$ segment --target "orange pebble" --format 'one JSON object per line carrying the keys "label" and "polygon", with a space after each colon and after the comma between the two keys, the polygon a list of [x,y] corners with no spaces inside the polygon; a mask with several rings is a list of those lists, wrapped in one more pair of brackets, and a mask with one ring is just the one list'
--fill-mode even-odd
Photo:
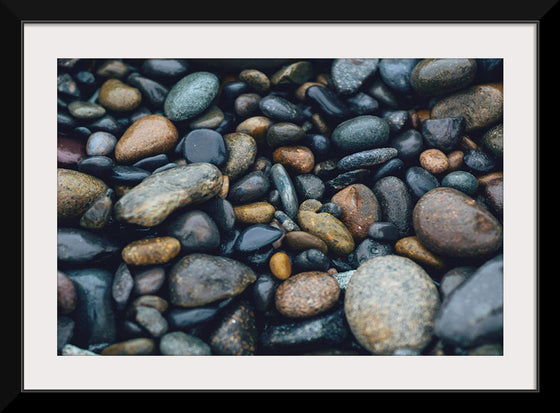
{"label": "orange pebble", "polygon": [[277,252],[273,254],[269,261],[269,266],[272,273],[275,277],[281,280],[284,280],[290,277],[292,270],[291,262],[289,257],[286,253],[282,252]]}

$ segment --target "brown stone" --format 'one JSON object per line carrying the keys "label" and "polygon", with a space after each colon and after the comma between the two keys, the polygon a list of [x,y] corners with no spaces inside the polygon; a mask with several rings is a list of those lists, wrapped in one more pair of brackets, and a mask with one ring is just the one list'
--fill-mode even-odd
{"label": "brown stone", "polygon": [[418,130],[421,130],[423,122],[431,118],[431,114],[430,110],[426,109],[421,109],[416,111],[417,123],[416,127],[414,127]]}
{"label": "brown stone", "polygon": [[273,254],[269,261],[269,267],[273,275],[280,280],[284,280],[291,276],[292,270],[291,261],[288,255],[284,252],[277,252]]}
{"label": "brown stone", "polygon": [[87,155],[85,146],[84,142],[68,137],[60,136],[57,140],[57,162],[59,167],[63,167],[76,168],[78,162],[85,158]]}
{"label": "brown stone", "polygon": [[256,325],[256,320],[255,311],[249,300],[243,299],[231,307],[231,305],[221,317],[217,325],[208,338],[208,343],[212,350],[212,354],[235,356],[245,356],[256,354],[258,339],[258,331]]}
{"label": "brown stone", "polygon": [[127,310],[126,315],[128,317],[134,317],[137,307],[151,307],[162,313],[168,310],[169,304],[166,300],[159,296],[147,294],[148,295],[143,295],[137,298],[132,302]]}
{"label": "brown stone", "polygon": [[339,205],[342,211],[340,219],[348,229],[356,241],[362,240],[366,238],[370,225],[381,219],[381,209],[377,199],[373,191],[363,184],[352,184],[338,192],[331,198],[331,202]]}
{"label": "brown stone", "polygon": [[324,86],[322,83],[310,81],[311,82],[306,82],[300,86],[294,91],[294,95],[297,99],[301,101],[305,101],[306,97],[306,93],[307,89],[311,86],[317,85],[318,86]]}
{"label": "brown stone", "polygon": [[284,237],[283,242],[285,246],[291,250],[296,251],[302,251],[310,249],[317,249],[321,251],[325,256],[328,252],[328,248],[326,243],[320,238],[310,233],[303,231],[292,231],[287,233]]}
{"label": "brown stone", "polygon": [[220,191],[217,195],[220,198],[226,199],[228,195],[229,191],[230,183],[229,177],[226,175],[222,175],[222,185]]}
{"label": "brown stone", "polygon": [[74,285],[71,279],[64,273],[60,271],[57,271],[57,307],[60,314],[66,315],[72,312],[76,308],[77,302],[77,293]]}
{"label": "brown stone", "polygon": [[270,80],[267,75],[259,70],[255,69],[245,69],[240,72],[238,77],[240,81],[242,81],[249,85],[252,89],[258,93],[263,94],[267,92],[270,88]]}
{"label": "brown stone", "polygon": [[310,211],[300,211],[297,217],[299,226],[305,231],[317,236],[325,242],[330,251],[336,255],[343,256],[348,254],[355,249],[355,243],[352,235],[343,223],[331,214],[327,213],[317,213]]}
{"label": "brown stone", "polygon": [[311,117],[311,121],[314,127],[317,131],[317,133],[321,134],[327,137],[330,137],[332,132],[332,128],[324,118],[318,113],[313,113]]}
{"label": "brown stone", "polygon": [[325,272],[315,271],[309,271],[294,275],[282,282],[277,289],[275,295],[275,305],[277,310],[283,315],[287,317],[298,318],[305,318],[314,316],[322,313],[333,307],[339,298],[341,290],[335,278]]}
{"label": "brown stone", "polygon": [[180,242],[175,238],[167,236],[162,237],[146,238],[134,241],[125,246],[122,251],[122,257],[126,264],[139,266],[161,264],[168,262],[176,256],[180,252],[181,246]]}
{"label": "brown stone", "polygon": [[311,198],[304,201],[300,204],[299,209],[301,211],[308,211],[317,212],[322,207],[322,203],[315,199]]}
{"label": "brown stone", "polygon": [[262,201],[233,207],[237,222],[238,221],[245,224],[269,223],[274,217],[275,210],[274,206],[267,202]]}
{"label": "brown stone", "polygon": [[264,142],[269,128],[273,124],[272,120],[264,116],[253,116],[242,121],[236,128],[236,132],[241,133],[247,134],[253,137],[257,143]]}
{"label": "brown stone", "polygon": [[495,84],[483,84],[473,86],[453,93],[444,97],[433,106],[431,113],[431,118],[464,117],[466,122],[466,131],[474,131],[489,127],[497,123],[502,120],[503,110],[503,93],[500,86]]}
{"label": "brown stone", "polygon": [[406,237],[399,240],[395,243],[395,252],[400,255],[407,257],[420,264],[422,264],[435,269],[443,269],[446,265],[444,261],[421,244],[416,236],[409,236],[411,237]]}
{"label": "brown stone", "polygon": [[164,116],[155,114],[144,116],[133,123],[124,133],[115,146],[115,158],[118,163],[130,163],[146,157],[168,152],[174,148],[177,142],[179,135],[177,130],[173,123]]}
{"label": "brown stone", "polygon": [[155,349],[155,343],[153,339],[145,338],[136,338],[132,339],[109,345],[102,350],[101,355],[144,355],[153,354]]}
{"label": "brown stone", "polygon": [[57,218],[60,223],[68,223],[76,221],[82,216],[97,199],[104,195],[108,187],[102,180],[87,174],[78,171],[61,168],[57,168]]}
{"label": "brown stone", "polygon": [[464,156],[464,152],[459,150],[457,150],[450,152],[447,156],[449,165],[448,170],[449,172],[456,171],[462,169]]}
{"label": "brown stone", "polygon": [[503,171],[496,171],[498,172],[493,172],[483,175],[479,176],[477,179],[478,183],[481,188],[484,188],[487,184],[495,179],[503,179]]}
{"label": "brown stone", "polygon": [[313,153],[307,146],[282,146],[275,149],[272,155],[273,161],[275,163],[279,163],[283,165],[289,173],[304,174],[312,172],[315,162]]}
{"label": "brown stone", "polygon": [[99,91],[98,101],[101,105],[110,110],[116,112],[129,112],[137,108],[140,104],[142,100],[142,95],[139,90],[126,84],[120,80],[115,78],[112,78],[105,81],[102,85]]}
{"label": "brown stone", "polygon": [[427,149],[421,153],[419,159],[421,166],[429,172],[435,175],[441,174],[449,170],[449,162],[448,158],[445,153],[438,149]]}
{"label": "brown stone", "polygon": [[100,77],[105,78],[115,78],[120,79],[125,77],[129,73],[129,69],[127,65],[123,61],[115,59],[109,59],[100,64],[96,72]]}
{"label": "brown stone", "polygon": [[468,136],[465,135],[460,138],[459,146],[461,150],[478,150],[480,149],[478,144],[472,139]]}

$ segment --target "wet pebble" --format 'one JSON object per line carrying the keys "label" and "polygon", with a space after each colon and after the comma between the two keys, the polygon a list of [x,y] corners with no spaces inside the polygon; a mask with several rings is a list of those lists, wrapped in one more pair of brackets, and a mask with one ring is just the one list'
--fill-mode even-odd
{"label": "wet pebble", "polygon": [[444,176],[441,181],[441,186],[453,188],[462,192],[472,197],[476,194],[478,187],[478,181],[476,177],[470,173],[466,171],[454,171]]}
{"label": "wet pebble", "polygon": [[209,163],[220,166],[228,160],[228,151],[224,140],[221,134],[211,129],[202,128],[193,130],[186,135],[183,144],[184,156],[188,163],[201,163],[199,162]]}
{"label": "wet pebble", "polygon": [[165,236],[163,237],[147,238],[134,241],[123,248],[122,253],[123,260],[128,264],[138,266],[162,264],[168,262],[177,256],[181,249],[181,243],[174,237]]}
{"label": "wet pebble", "polygon": [[219,79],[212,73],[204,71],[189,73],[179,81],[173,85],[166,97],[164,104],[164,112],[166,117],[172,121],[182,121],[192,119],[206,110],[217,96],[219,88]]}
{"label": "wet pebble", "polygon": [[345,121],[339,124],[333,131],[331,137],[332,143],[341,150],[349,152],[353,152],[370,149],[383,146],[389,140],[389,127],[386,121],[376,116],[368,115],[363,115]]}
{"label": "wet pebble", "polygon": [[182,251],[208,251],[216,249],[220,243],[220,231],[215,223],[206,212],[199,210],[189,210],[174,217],[166,223],[167,234],[178,240]]}
{"label": "wet pebble", "polygon": [[98,101],[102,106],[111,111],[116,113],[125,112],[129,112],[137,108],[142,101],[142,94],[138,89],[127,84],[116,78],[112,78],[105,81],[102,85],[99,92]]}
{"label": "wet pebble", "polygon": [[383,163],[397,156],[398,152],[396,148],[377,148],[369,150],[353,153],[342,158],[338,161],[337,166],[340,171],[347,171],[357,169],[372,167]]}
{"label": "wet pebble", "polygon": [[358,90],[368,78],[374,75],[377,70],[379,63],[379,59],[334,59],[330,73],[334,89],[338,94],[345,95],[351,95],[358,91]]}
{"label": "wet pebble", "polygon": [[187,334],[181,331],[175,331],[164,334],[159,341],[159,349],[161,354],[169,356],[198,356],[211,355],[211,350],[209,345],[198,337]]}

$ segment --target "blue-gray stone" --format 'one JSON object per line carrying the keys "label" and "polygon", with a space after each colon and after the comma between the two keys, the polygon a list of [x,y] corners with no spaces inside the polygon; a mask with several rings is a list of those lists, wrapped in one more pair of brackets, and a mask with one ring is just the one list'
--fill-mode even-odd
{"label": "blue-gray stone", "polygon": [[270,181],[264,172],[259,170],[250,172],[242,177],[231,186],[228,195],[228,200],[236,204],[241,203],[249,203],[263,199],[270,189]]}
{"label": "blue-gray stone", "polygon": [[302,111],[298,106],[281,96],[271,94],[262,98],[259,102],[259,107],[263,115],[277,121],[299,123],[304,119],[304,115]]}
{"label": "blue-gray stone", "polygon": [[392,244],[387,242],[379,241],[374,240],[370,238],[366,238],[359,244],[357,246],[355,250],[351,252],[348,258],[349,262],[354,268],[358,268],[361,264],[370,259],[380,256],[389,255],[394,253],[394,249]]}
{"label": "blue-gray stone", "polygon": [[332,133],[331,140],[335,146],[344,151],[349,152],[353,152],[375,148],[383,146],[388,140],[390,132],[389,126],[385,120],[379,117],[371,115],[364,115],[350,119],[339,124]]}
{"label": "blue-gray stone", "polygon": [[88,156],[109,156],[113,151],[117,142],[117,138],[113,134],[106,132],[99,131],[95,132],[89,136],[86,145],[86,152]]}
{"label": "blue-gray stone", "polygon": [[279,193],[284,211],[291,219],[296,220],[299,207],[299,205],[297,193],[290,177],[282,164],[276,163],[271,168],[271,177],[274,184]]}
{"label": "blue-gray stone", "polygon": [[315,199],[320,200],[323,198],[325,191],[325,186],[323,182],[320,178],[313,174],[302,174],[294,177],[294,184],[298,194],[300,200],[303,201],[307,199]]}
{"label": "blue-gray stone", "polygon": [[441,182],[441,186],[446,187],[450,187],[458,190],[472,197],[476,194],[478,187],[478,181],[476,177],[472,174],[466,171],[454,171],[444,176]]}
{"label": "blue-gray stone", "polygon": [[159,345],[160,351],[163,355],[178,356],[196,356],[211,355],[211,349],[209,345],[199,338],[195,336],[187,334],[181,331],[175,331],[164,334],[161,338]]}
{"label": "blue-gray stone", "polygon": [[201,113],[208,108],[218,94],[219,88],[219,80],[217,76],[212,73],[204,71],[200,71],[189,74],[176,83],[168,93],[164,103],[164,114],[172,121],[181,121],[193,118]]}
{"label": "blue-gray stone", "polygon": [[451,118],[429,119],[425,120],[422,124],[422,134],[428,146],[434,148],[447,152],[454,150],[458,145],[465,128],[466,123],[464,117],[449,117]]}
{"label": "blue-gray stone", "polygon": [[378,67],[379,59],[372,58],[368,59],[356,58],[341,58],[333,61],[331,68],[331,78],[335,91],[341,95],[351,95],[357,92],[367,79],[374,75]]}
{"label": "blue-gray stone", "polygon": [[410,78],[412,71],[416,65],[421,59],[409,58],[387,58],[381,60],[379,63],[379,73],[381,78],[387,86],[399,92],[406,93],[411,92],[412,88],[410,84]]}
{"label": "blue-gray stone", "polygon": [[439,182],[435,176],[425,169],[418,166],[414,166],[407,169],[405,173],[405,181],[408,186],[414,195],[419,198],[427,192],[439,186]]}
{"label": "blue-gray stone", "polygon": [[390,222],[394,224],[397,228],[402,237],[409,235],[412,230],[412,212],[414,207],[411,194],[406,184],[400,179],[394,176],[387,176],[377,181],[374,185],[372,189],[380,204],[382,212],[382,221]]}
{"label": "blue-gray stone", "polygon": [[338,161],[337,166],[340,171],[346,171],[363,168],[368,168],[385,162],[397,156],[398,152],[396,148],[376,148],[374,149],[358,152],[346,156]]}
{"label": "blue-gray stone", "polygon": [[57,258],[59,263],[71,265],[78,264],[101,263],[109,260],[117,255],[120,250],[120,245],[111,238],[103,234],[80,228],[57,228]]}
{"label": "blue-gray stone", "polygon": [[435,322],[435,334],[446,342],[465,348],[476,346],[488,341],[494,341],[502,338],[503,330],[503,255],[499,254],[485,262],[466,280],[462,283],[446,298],[441,307]]}
{"label": "blue-gray stone", "polygon": [[474,149],[469,149],[464,151],[463,161],[468,170],[476,174],[480,174],[489,172],[493,170],[496,165],[495,160],[487,153],[483,151]]}

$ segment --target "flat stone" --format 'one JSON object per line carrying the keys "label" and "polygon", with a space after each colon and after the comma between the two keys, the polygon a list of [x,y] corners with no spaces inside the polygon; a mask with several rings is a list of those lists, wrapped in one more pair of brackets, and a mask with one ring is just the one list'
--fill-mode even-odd
{"label": "flat stone", "polygon": [[160,337],[168,331],[168,322],[158,310],[152,307],[144,306],[135,306],[135,321],[141,326],[147,330],[152,337],[156,338]]}
{"label": "flat stone", "polygon": [[109,345],[102,350],[101,355],[149,355],[154,353],[156,346],[154,340],[150,338],[136,338],[128,340]]}
{"label": "flat stone", "polygon": [[163,264],[171,260],[178,255],[181,249],[181,243],[176,238],[168,236],[161,236],[163,237],[146,238],[134,241],[125,246],[122,251],[122,258],[127,264],[139,266]]}
{"label": "flat stone", "polygon": [[215,196],[220,191],[222,182],[222,175],[219,169],[214,165],[205,163],[199,163],[180,166],[151,175],[124,195],[115,203],[114,208],[115,215],[118,220],[149,227],[157,225],[176,209],[189,205],[201,203]]}

